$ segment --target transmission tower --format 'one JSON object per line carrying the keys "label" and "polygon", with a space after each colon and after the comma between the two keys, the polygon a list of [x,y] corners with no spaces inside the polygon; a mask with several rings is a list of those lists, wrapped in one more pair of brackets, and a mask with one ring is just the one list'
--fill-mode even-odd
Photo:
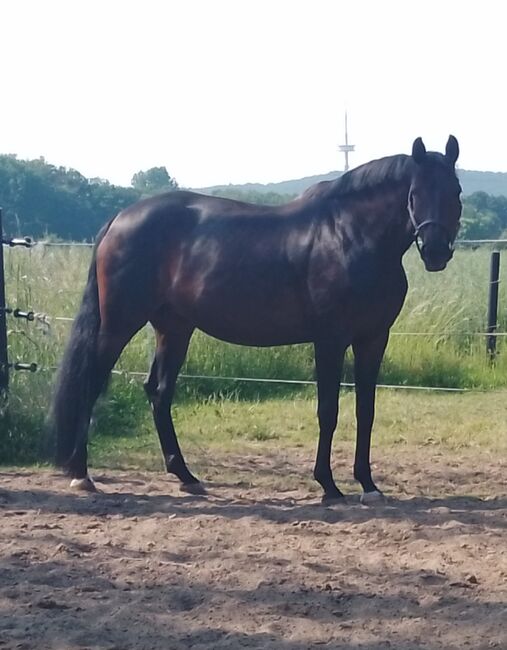
{"label": "transmission tower", "polygon": [[348,130],[347,117],[347,113],[345,110],[345,144],[339,145],[339,150],[344,153],[345,160],[344,169],[346,173],[349,169],[349,153],[355,151],[355,145],[349,144],[348,139]]}

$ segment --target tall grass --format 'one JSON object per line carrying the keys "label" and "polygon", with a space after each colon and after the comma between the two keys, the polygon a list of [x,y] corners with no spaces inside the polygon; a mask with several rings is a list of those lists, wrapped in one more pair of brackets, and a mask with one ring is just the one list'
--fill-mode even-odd
{"label": "tall grass", "polygon": [[[485,353],[485,338],[475,333],[485,332],[488,288],[489,250],[458,250],[447,270],[434,274],[426,273],[414,249],[408,252],[405,261],[410,287],[404,308],[394,327],[381,372],[381,381],[390,384],[493,388],[507,385],[507,368],[504,339],[499,337],[497,361],[492,366]],[[12,373],[9,410],[0,419],[0,460],[35,460],[49,445],[40,434],[49,399],[53,370],[58,363],[69,331],[69,323],[54,317],[72,317],[77,310],[91,254],[90,249],[36,247],[30,251],[14,249],[5,251],[7,301],[10,306],[37,312],[39,316],[33,324],[9,318],[9,356],[11,361],[36,361],[41,370],[34,375],[20,372]],[[313,380],[313,350],[309,345],[259,349],[228,345],[196,332],[183,370],[185,374]],[[126,375],[113,379],[108,401],[100,408],[98,417],[100,430],[133,428],[147,408],[138,380]],[[274,384],[262,385],[229,381],[181,379],[177,398],[205,400],[211,396],[235,394],[238,399],[260,399],[302,390],[306,394],[308,389]],[[117,366],[119,371],[146,371],[153,349],[153,333],[146,327],[126,348]],[[506,287],[501,282],[499,324],[500,330],[507,330]],[[354,381],[349,358],[345,374],[345,380]],[[416,332],[425,332],[426,336],[411,336]],[[501,269],[503,279],[507,269]]]}

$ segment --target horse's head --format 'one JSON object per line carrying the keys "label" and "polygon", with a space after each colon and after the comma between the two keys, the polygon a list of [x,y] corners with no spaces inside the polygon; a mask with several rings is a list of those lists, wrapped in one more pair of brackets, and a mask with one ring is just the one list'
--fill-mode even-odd
{"label": "horse's head", "polygon": [[421,137],[415,140],[412,148],[413,172],[408,197],[408,211],[416,244],[427,271],[439,271],[444,269],[453,255],[455,238],[458,232],[462,206],[460,199],[461,188],[455,172],[455,164],[459,154],[459,146],[456,138],[450,135],[447,143],[445,154],[427,152]]}

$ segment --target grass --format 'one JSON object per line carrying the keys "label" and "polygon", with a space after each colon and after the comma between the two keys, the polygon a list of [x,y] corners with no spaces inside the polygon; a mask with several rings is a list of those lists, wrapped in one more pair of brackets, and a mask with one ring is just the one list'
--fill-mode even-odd
{"label": "grass", "polygon": [[[381,383],[489,389],[507,388],[507,362],[503,337],[498,340],[498,356],[493,366],[485,354],[485,338],[474,334],[485,330],[489,265],[489,250],[458,250],[446,272],[426,274],[415,250],[405,257],[410,289],[403,311],[396,322],[382,368]],[[9,408],[0,417],[0,462],[33,462],[45,456],[49,445],[42,434],[54,368],[58,363],[69,329],[69,322],[55,320],[55,316],[72,317],[76,314],[90,258],[90,248],[35,248],[31,250],[5,250],[8,305],[49,315],[29,324],[9,317],[9,354],[11,361],[36,361],[41,369],[37,374],[12,373]],[[295,386],[180,379],[176,409],[176,423],[187,441],[206,445],[225,444],[249,445],[286,443],[285,434],[297,445],[306,436],[315,441],[313,390]],[[263,349],[246,348],[224,344],[198,333],[194,336],[183,373],[191,374],[313,380],[313,350],[309,345]],[[115,377],[107,398],[98,409],[96,443],[100,440],[104,449],[129,448],[134,458],[159,456],[139,378]],[[394,444],[395,437],[412,439],[409,429],[426,428],[431,421],[436,432],[442,430],[432,414],[442,397],[409,395],[405,392],[381,396],[378,426],[380,441],[391,430],[385,444]],[[462,423],[463,436],[456,428],[464,408],[468,421],[476,423],[476,436],[493,429],[493,419],[481,422],[473,412],[498,395],[481,393],[476,396],[447,396],[439,420],[452,423],[444,439],[466,440],[467,422]],[[153,349],[153,333],[146,327],[128,346],[116,368],[146,372]],[[499,330],[507,331],[506,284],[500,283]],[[353,428],[347,411],[351,396],[345,394],[341,437]],[[412,424],[401,416],[404,409],[414,409],[418,416]],[[344,380],[354,381],[349,357]],[[381,419],[388,416],[399,418],[399,427]],[[416,337],[405,333],[426,332],[426,336]],[[487,433],[488,444],[496,444],[493,436]],[[475,409],[465,409],[472,402]]]}
{"label": "grass", "polygon": [[[245,454],[279,453],[291,448],[315,449],[317,439],[316,401],[305,389],[299,397],[253,401],[215,398],[207,402],[181,401],[174,408],[174,419],[182,447],[192,464],[202,470],[230,453]],[[376,448],[427,446],[458,453],[462,450],[486,450],[495,454],[505,454],[507,447],[507,390],[459,394],[410,393],[388,390],[378,390],[377,415],[373,437],[374,457]],[[125,468],[163,469],[158,440],[148,408],[145,404],[138,412],[139,416],[135,430],[125,427],[117,420],[117,427],[110,427],[111,420],[99,418],[91,439],[91,461],[96,467]],[[334,447],[346,448],[348,454],[355,437],[354,396],[352,391],[344,391],[341,399],[340,420]]]}

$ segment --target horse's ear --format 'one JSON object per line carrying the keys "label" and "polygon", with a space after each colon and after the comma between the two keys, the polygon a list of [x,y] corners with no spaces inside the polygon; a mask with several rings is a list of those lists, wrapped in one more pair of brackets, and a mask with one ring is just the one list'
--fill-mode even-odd
{"label": "horse's ear", "polygon": [[454,166],[459,156],[459,145],[457,140],[455,136],[449,135],[448,141],[446,145],[445,156],[448,161]]}
{"label": "horse's ear", "polygon": [[426,150],[425,146],[421,137],[417,137],[414,141],[412,149],[412,157],[416,163],[420,164],[424,161],[426,154]]}

